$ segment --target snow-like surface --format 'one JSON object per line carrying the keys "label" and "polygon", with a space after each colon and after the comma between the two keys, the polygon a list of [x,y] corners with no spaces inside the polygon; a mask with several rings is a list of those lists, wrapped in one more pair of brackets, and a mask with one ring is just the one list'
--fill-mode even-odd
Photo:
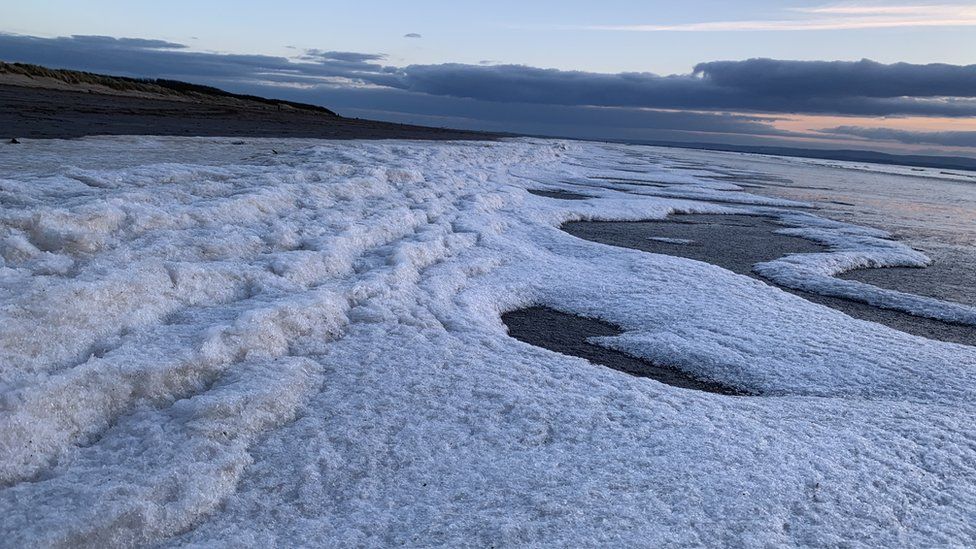
{"label": "snow-like surface", "polygon": [[[928,340],[852,318],[710,264],[585,242],[557,229],[565,220],[660,218],[673,212],[774,214],[788,232],[830,244],[831,252],[792,256],[757,267],[781,282],[836,293],[831,274],[856,266],[925,263],[928,259],[874,231],[819,219],[783,200],[754,197],[734,185],[663,167],[653,148],[557,142],[449,143],[290,141],[273,156],[261,140],[237,147],[230,140],[110,138],[27,143],[0,163],[0,539],[9,546],[172,544],[206,546],[562,545],[567,546],[971,546],[976,540],[976,416],[976,348]],[[679,389],[529,346],[508,337],[499,313],[532,303],[605,319],[626,329],[601,343],[763,395],[730,397]],[[578,202],[539,197],[523,190],[541,185],[593,195]],[[929,300],[923,313],[959,319],[962,306]],[[844,286],[869,301],[880,289]]]}

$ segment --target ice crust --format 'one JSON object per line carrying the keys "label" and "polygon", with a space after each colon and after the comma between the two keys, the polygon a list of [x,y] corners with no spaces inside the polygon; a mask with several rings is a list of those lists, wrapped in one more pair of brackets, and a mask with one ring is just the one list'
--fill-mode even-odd
{"label": "ice crust", "polygon": [[[828,244],[829,252],[794,255],[756,266],[758,272],[786,286],[859,299],[934,317],[973,323],[969,308],[831,277],[859,266],[925,265],[929,259],[875,230],[819,219],[792,202],[749,195],[733,184],[702,178],[708,166],[679,170],[652,148],[538,140],[468,143],[290,141],[282,154],[270,155],[259,140],[244,154],[225,140],[162,138],[93,138],[75,141],[25,142],[44,161],[0,165],[0,543],[11,546],[127,546],[145,544],[212,546],[526,546],[971,546],[976,540],[976,416],[976,348],[929,340],[859,320],[710,264],[582,241],[558,229],[566,220],[648,220],[674,213],[757,213],[780,218],[787,233]],[[615,323],[626,331],[599,343],[764,395],[729,397],[675,388],[523,344],[507,336],[500,313],[534,303]],[[554,200],[525,192],[540,185],[594,196],[584,200]]]}

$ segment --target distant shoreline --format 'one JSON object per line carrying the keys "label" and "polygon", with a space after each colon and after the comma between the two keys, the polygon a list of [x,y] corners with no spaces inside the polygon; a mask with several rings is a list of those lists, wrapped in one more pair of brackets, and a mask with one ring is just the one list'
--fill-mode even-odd
{"label": "distant shoreline", "polygon": [[976,158],[949,156],[911,155],[899,155],[865,150],[809,149],[774,146],[763,146],[705,143],[688,143],[664,141],[632,140],[614,142],[640,145],[657,146],[671,148],[754,154],[783,157],[790,157],[851,162],[858,162],[911,167],[969,171],[976,172]]}
{"label": "distant shoreline", "polygon": [[[145,135],[211,137],[251,137],[347,139],[488,140],[493,140],[516,135],[411,125],[343,117],[329,113],[240,100],[192,101],[184,99],[96,92],[0,83],[0,141],[5,142],[10,139],[66,139],[104,135]],[[870,151],[844,150],[839,151],[757,146],[631,140],[629,144],[839,161],[858,162],[976,172],[976,159],[915,155],[895,155]],[[552,139],[578,139],[556,136],[535,136]]]}
{"label": "distant shoreline", "polygon": [[235,104],[212,104],[207,102],[127,96],[0,84],[0,137],[5,142],[11,138],[44,139],[64,139],[102,135],[137,135],[306,138],[351,139],[490,140],[501,136],[495,134],[408,125],[348,118],[324,113],[243,102]]}
{"label": "distant shoreline", "polygon": [[[423,126],[344,117],[322,106],[233,93],[207,86],[169,80],[139,79],[0,62],[0,140],[21,139],[65,139],[103,135],[131,135],[348,139],[489,140],[522,135]],[[701,142],[607,139],[603,141],[642,145],[867,163],[976,172],[976,158],[945,156],[891,154],[865,150],[828,150],[773,146],[741,145]],[[592,141],[597,139],[536,135],[540,138]]]}
{"label": "distant shoreline", "polygon": [[342,117],[325,107],[269,98],[231,93],[217,88],[172,80],[139,79],[0,62],[0,139],[62,139],[102,135],[131,135],[367,139],[487,140],[500,138],[500,134],[393,123]]}

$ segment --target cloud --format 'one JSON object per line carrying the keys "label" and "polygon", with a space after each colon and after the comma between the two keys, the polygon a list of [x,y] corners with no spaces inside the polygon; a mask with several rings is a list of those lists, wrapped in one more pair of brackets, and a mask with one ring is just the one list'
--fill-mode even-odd
{"label": "cloud", "polygon": [[186,45],[161,40],[134,38],[118,38],[106,36],[92,35],[73,35],[69,37],[61,37],[42,40],[51,40],[62,43],[69,44],[74,44],[84,47],[95,47],[118,50],[132,49],[143,50],[150,50],[183,49],[187,47]]}
{"label": "cloud", "polygon": [[[359,89],[334,87],[301,89],[289,88],[276,91],[283,99],[327,105],[345,115],[459,128],[600,139],[612,137],[632,139],[702,141],[708,136],[735,136],[741,141],[755,136],[780,137],[795,135],[772,127],[770,117],[736,114],[650,110],[644,109],[504,103],[422,94],[382,87]],[[252,87],[239,90],[244,93],[267,93],[267,88]]]}
{"label": "cloud", "polygon": [[354,63],[362,63],[370,61],[378,61],[386,58],[386,54],[378,54],[338,51],[323,51],[315,49],[306,50],[302,58],[305,59],[320,61],[342,61]]}
{"label": "cloud", "polygon": [[597,25],[564,28],[605,31],[652,32],[710,32],[769,31],[813,31],[892,28],[905,27],[947,27],[976,26],[976,7],[962,4],[914,5],[874,5],[842,4],[790,9],[800,16],[788,19],[733,20],[671,24],[643,24]]}
{"label": "cloud", "polygon": [[444,64],[397,67],[383,65],[384,55],[376,53],[306,50],[296,58],[189,51],[184,45],[154,40],[81,36],[50,38],[0,34],[0,59],[124,75],[184,79],[215,85],[238,86],[248,83],[310,87],[320,86],[385,87],[418,94],[471,99],[488,102],[548,105],[774,113],[836,114],[865,116],[906,115],[955,117],[976,116],[976,66],[894,64],[882,64],[867,60],[853,62],[787,61],[760,59],[700,63],[690,74],[663,76],[647,73],[609,74],[537,68],[519,65],[490,65]]}
{"label": "cloud", "polygon": [[907,144],[923,144],[958,147],[976,147],[976,131],[949,131],[933,132],[913,131],[885,128],[874,128],[855,126],[841,126],[833,128],[825,129],[819,132],[837,135],[860,137],[866,139],[892,141]]}
{"label": "cloud", "polygon": [[964,6],[949,4],[888,5],[839,4],[832,4],[814,7],[791,8],[789,10],[804,13],[827,14],[862,15],[890,15],[895,14],[902,15],[907,14],[927,16],[943,16],[958,13]]}
{"label": "cloud", "polygon": [[189,51],[185,45],[153,40],[91,36],[79,36],[48,38],[0,33],[0,58],[7,61],[31,63],[54,67],[139,77],[157,77],[190,80],[215,85],[223,85],[246,81],[311,84],[329,82],[339,79],[354,81],[369,80],[379,85],[389,82],[389,69],[375,62],[384,58],[383,54],[306,50],[297,60],[267,55],[229,54]]}
{"label": "cloud", "polygon": [[453,64],[407,66],[396,71],[392,86],[420,93],[505,102],[673,109],[730,110],[757,112],[862,115],[976,116],[976,66],[881,64],[870,61],[850,62],[809,62],[756,59],[744,61],[703,63],[697,66],[692,74],[665,76],[643,73],[604,74],[509,65],[486,66]]}
{"label": "cloud", "polygon": [[976,97],[976,65],[965,66],[942,64],[928,64],[924,65],[903,63],[883,64],[864,59],[856,62],[838,61],[784,61],[769,59],[751,59],[744,61],[720,61],[701,63],[695,66],[694,73],[723,88],[732,88],[746,92],[789,97],[813,96],[824,97],[861,97],[884,98],[913,97]]}
{"label": "cloud", "polygon": [[775,128],[776,117],[783,114],[976,117],[976,66],[884,64],[866,60],[855,62],[788,61],[765,59],[703,62],[687,74],[664,76],[647,73],[608,74],[507,65],[436,64],[400,67],[385,65],[385,54],[305,49],[290,58],[262,55],[224,54],[194,51],[181,44],[157,40],[83,36],[44,38],[0,33],[0,59],[112,74],[186,80],[240,92],[325,105],[347,115],[466,128],[591,138],[688,141],[721,141],[727,138],[739,143],[765,143],[782,138],[830,139],[866,139],[912,144],[974,147],[971,132],[914,132],[843,126],[808,135]]}
{"label": "cloud", "polygon": [[418,39],[422,38],[422,35],[418,33],[408,33],[403,36],[405,38]]}

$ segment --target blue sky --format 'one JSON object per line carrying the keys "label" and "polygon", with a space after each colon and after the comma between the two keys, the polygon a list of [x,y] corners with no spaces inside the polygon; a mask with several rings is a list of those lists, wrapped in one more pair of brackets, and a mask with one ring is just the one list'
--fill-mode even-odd
{"label": "blue sky", "polygon": [[[99,49],[66,41],[26,43],[0,40],[0,59],[51,64],[111,72],[151,76],[183,76],[237,90],[258,92],[323,103],[345,114],[446,125],[567,134],[586,136],[762,143],[798,139],[810,146],[861,145],[869,149],[967,152],[976,141],[976,124],[971,116],[851,108],[825,109],[823,98],[796,106],[780,100],[752,106],[740,101],[680,105],[673,102],[601,102],[592,75],[630,73],[688,76],[699,63],[757,58],[798,61],[856,61],[867,58],[884,65],[898,63],[964,66],[976,63],[976,6],[971,2],[844,2],[700,1],[584,2],[580,1],[404,2],[196,1],[172,0],[165,2],[32,0],[5,3],[0,33],[40,39],[80,35],[154,39],[181,45],[179,53],[165,58],[173,67],[134,60],[146,51],[125,52],[127,64],[117,59],[125,45]],[[367,60],[371,74],[409,66],[436,67],[454,63],[484,70],[440,71],[442,82],[430,85],[431,68],[409,74],[410,85],[381,83],[374,74],[363,82],[343,72],[315,85],[258,78],[254,74],[218,75],[183,70],[179,64],[191,54],[263,56],[335,66],[337,60],[309,57],[311,51],[383,54]],[[526,74],[496,68],[508,64],[561,70],[552,74],[527,75],[537,80],[551,77],[556,96],[575,84],[566,71],[586,72],[590,93],[549,105],[535,96],[528,102],[445,87],[446,78],[463,78],[514,92]],[[600,118],[626,120],[629,113],[594,109],[642,109],[633,116],[647,124],[600,124]],[[526,123],[527,104],[550,110],[551,119]],[[775,65],[775,71],[801,68],[815,78],[807,65]],[[730,133],[729,118],[738,116],[742,125]],[[753,132],[748,125],[776,130]],[[539,82],[538,96],[550,92]],[[692,124],[681,134],[682,120]],[[942,135],[919,138],[918,132]]]}
{"label": "blue sky", "polygon": [[[292,47],[387,53],[395,64],[488,61],[600,72],[647,71],[661,74],[680,73],[703,61],[757,57],[809,60],[856,60],[864,58],[887,62],[971,64],[976,56],[976,28],[969,25],[798,31],[665,31],[651,32],[586,29],[582,27],[655,24],[676,25],[709,22],[766,21],[814,21],[828,18],[800,10],[839,5],[820,1],[786,2],[752,0],[736,1],[526,1],[500,0],[479,3],[422,0],[341,2],[226,0],[205,1],[33,0],[5,3],[2,27],[9,32],[46,36],[90,34],[164,39],[207,51],[288,55]],[[912,3],[860,3],[865,6],[906,6]],[[421,33],[421,40],[403,39],[406,33]],[[939,1],[941,11],[952,2]],[[973,2],[956,2],[963,7]]]}

